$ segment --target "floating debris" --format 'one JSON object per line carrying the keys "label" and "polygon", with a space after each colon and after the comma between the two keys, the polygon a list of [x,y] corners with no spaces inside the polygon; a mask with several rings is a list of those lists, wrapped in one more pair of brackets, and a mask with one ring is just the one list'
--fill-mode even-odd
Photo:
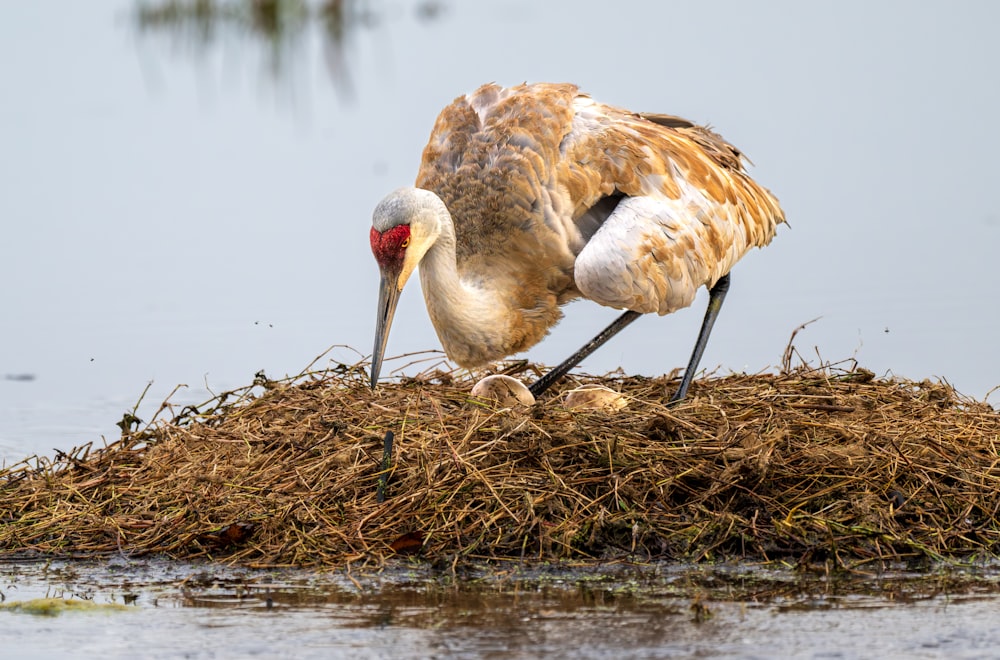
{"label": "floating debris", "polygon": [[89,600],[56,598],[38,598],[33,600],[4,602],[0,603],[0,611],[4,610],[40,616],[56,616],[68,612],[101,612],[126,610],[131,609],[124,605],[112,603],[97,603]]}

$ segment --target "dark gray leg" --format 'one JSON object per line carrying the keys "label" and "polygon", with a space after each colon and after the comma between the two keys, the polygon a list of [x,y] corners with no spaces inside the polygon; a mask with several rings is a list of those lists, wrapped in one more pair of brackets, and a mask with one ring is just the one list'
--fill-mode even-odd
{"label": "dark gray leg", "polygon": [[684,399],[696,372],[713,326],[729,288],[730,282],[730,274],[728,273],[716,282],[709,292],[710,298],[704,319],[692,354],[678,390],[670,400],[671,405]]}
{"label": "dark gray leg", "polygon": [[561,364],[551,370],[532,384],[528,389],[536,398],[583,360],[616,334],[642,314],[632,311],[626,311],[613,322],[608,327]]}

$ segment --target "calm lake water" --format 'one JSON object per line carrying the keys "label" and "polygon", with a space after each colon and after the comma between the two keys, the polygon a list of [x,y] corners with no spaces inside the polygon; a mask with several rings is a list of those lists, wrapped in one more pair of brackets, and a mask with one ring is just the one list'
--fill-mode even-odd
{"label": "calm lake water", "polygon": [[474,574],[458,581],[417,568],[398,567],[372,577],[280,571],[264,573],[202,565],[115,560],[109,564],[4,565],[0,591],[9,601],[43,597],[85,599],[97,605],[128,604],[127,608],[45,616],[0,610],[0,638],[6,658],[46,658],[60,656],[116,658],[318,657],[385,658],[651,658],[674,657],[721,658],[994,658],[1000,648],[996,573],[987,571],[957,579],[900,574],[828,580],[781,571],[726,567],[606,567],[602,570],[521,573],[516,566],[481,585]]}
{"label": "calm lake water", "polygon": [[[118,435],[114,424],[146,392],[137,412],[147,421],[170,394],[178,404],[205,400],[211,392],[246,385],[261,368],[273,377],[297,373],[333,344],[328,359],[353,363],[371,351],[378,274],[366,241],[372,208],[388,190],[412,182],[423,146],[439,108],[483,82],[573,81],[604,102],[708,122],[754,159],[753,175],[780,197],[790,222],[769,247],[743,260],[701,366],[721,373],[773,369],[795,327],[818,317],[795,341],[801,355],[813,361],[853,358],[881,375],[945,379],[978,400],[1000,384],[1000,323],[995,262],[1000,216],[992,196],[998,174],[1000,85],[995,84],[1000,6],[990,2],[597,2],[592,0],[455,2],[345,1],[342,16],[289,12],[275,25],[239,10],[198,18],[193,2],[49,1],[0,3],[0,227],[0,459],[6,463]],[[999,653],[996,597],[941,597],[900,607],[882,596],[795,611],[746,603],[721,606],[716,622],[697,626],[673,604],[633,610],[537,602],[532,614],[489,601],[469,609],[474,636],[456,613],[441,624],[433,603],[411,604],[417,624],[354,625],[380,606],[353,606],[352,601],[291,608],[195,607],[172,592],[158,609],[141,599],[135,615],[74,615],[52,619],[0,616],[0,638],[34,642],[37,653],[83,648],[96,654],[207,657],[360,652],[374,656],[505,655],[497,640],[517,639],[515,653],[618,657],[626,640],[635,657],[670,655],[769,657],[774,655],[987,657]],[[660,374],[685,364],[703,312],[704,293],[692,308],[665,318],[644,318],[585,362],[586,371]],[[618,312],[580,301],[529,358],[555,364],[601,329]],[[416,283],[404,294],[389,344],[389,355],[439,348]],[[51,584],[39,577],[14,580],[20,590],[48,591]],[[117,588],[111,575],[99,574],[94,590],[110,599]]]}
{"label": "calm lake water", "polygon": [[[357,1],[331,30],[323,20],[288,17],[277,35],[249,19],[139,18],[138,8],[166,3],[48,1],[0,5],[0,167],[2,240],[0,250],[0,456],[11,460],[116,434],[114,424],[151,382],[140,416],[147,418],[179,383],[179,400],[203,400],[213,390],[245,385],[260,368],[273,376],[296,373],[330,345],[333,359],[353,362],[371,350],[378,274],[367,243],[372,208],[388,190],[411,182],[436,113],[450,100],[486,81],[569,80],[603,100],[631,108],[673,113],[710,123],[754,159],[753,175],[779,195],[790,221],[770,246],[742,260],[702,365],[723,373],[776,366],[793,328],[818,317],[796,340],[808,360],[855,358],[876,373],[947,380],[980,400],[1000,382],[1000,322],[994,254],[1000,241],[1000,214],[993,199],[1000,145],[1000,85],[993,84],[1000,45],[994,34],[1000,7],[991,2],[682,3]],[[641,320],[583,364],[586,371],[661,374],[685,363],[707,298],[703,293],[689,311]],[[592,336],[617,313],[582,300],[568,307],[566,320],[528,357],[553,365]],[[389,355],[439,348],[416,282],[404,295],[389,346]]]}

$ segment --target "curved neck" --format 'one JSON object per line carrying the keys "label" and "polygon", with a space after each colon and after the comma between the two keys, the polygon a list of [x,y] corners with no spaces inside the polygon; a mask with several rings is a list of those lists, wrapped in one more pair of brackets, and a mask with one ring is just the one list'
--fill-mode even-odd
{"label": "curved neck", "polygon": [[454,226],[449,214],[438,215],[440,233],[421,261],[419,267],[420,278],[428,312],[441,342],[450,358],[462,366],[475,366],[497,358],[497,354],[502,352],[508,330],[507,311],[492,288],[484,288],[480,280],[474,284],[462,278],[458,270]]}

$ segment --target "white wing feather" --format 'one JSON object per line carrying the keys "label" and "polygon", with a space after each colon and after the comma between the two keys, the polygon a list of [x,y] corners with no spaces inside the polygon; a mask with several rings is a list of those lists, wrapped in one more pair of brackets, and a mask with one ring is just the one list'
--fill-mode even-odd
{"label": "white wing feather", "polygon": [[700,286],[713,286],[751,246],[742,223],[736,220],[736,207],[715,203],[691,185],[679,199],[644,197],[624,198],[579,254],[574,265],[575,284],[584,296],[603,305],[645,313],[666,314],[691,305]]}

